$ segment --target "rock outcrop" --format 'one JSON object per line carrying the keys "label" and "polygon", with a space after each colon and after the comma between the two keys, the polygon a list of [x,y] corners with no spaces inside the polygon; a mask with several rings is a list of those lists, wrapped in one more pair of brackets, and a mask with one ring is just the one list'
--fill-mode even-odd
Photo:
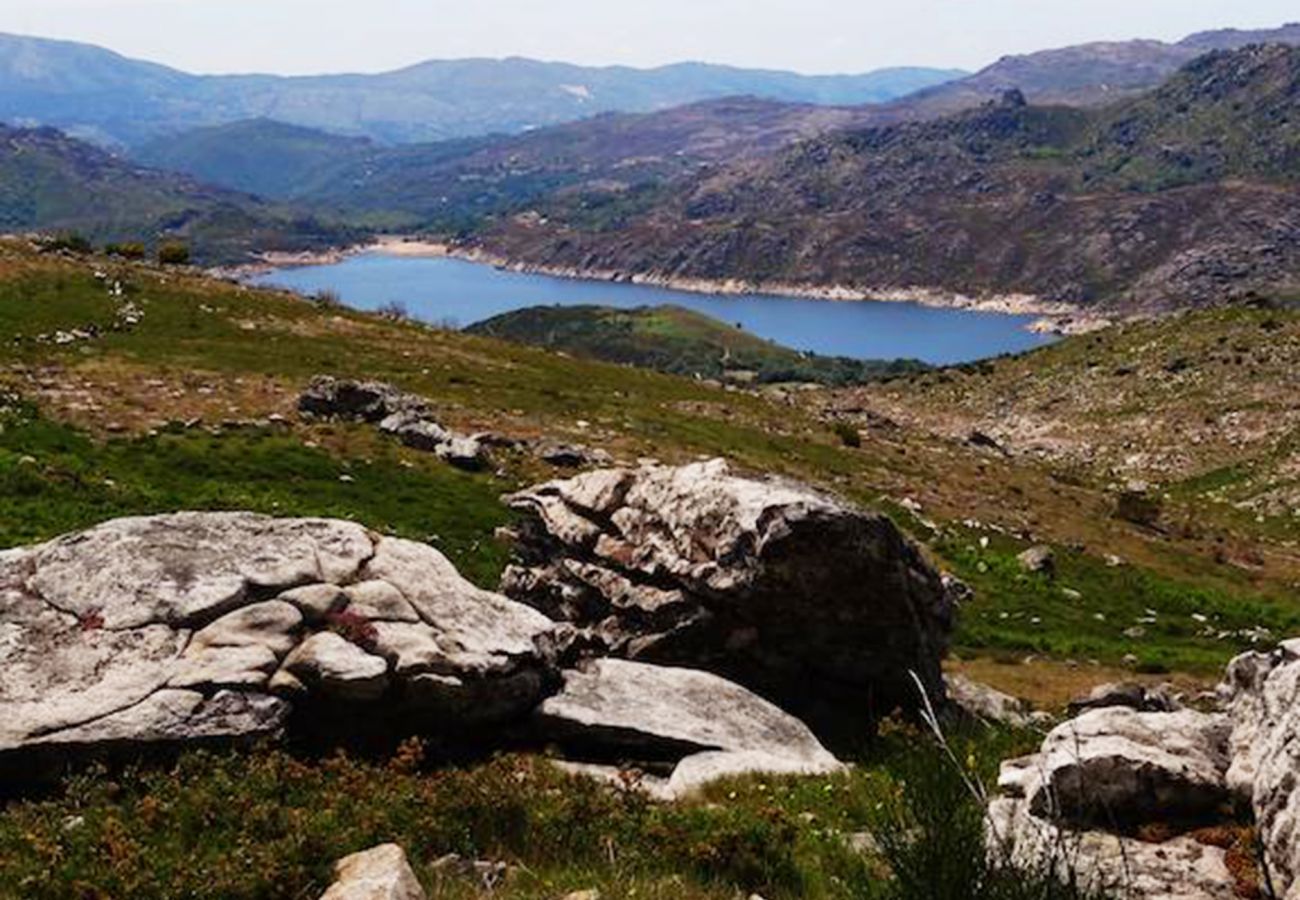
{"label": "rock outcrop", "polygon": [[1000,795],[989,807],[990,846],[1015,864],[1032,870],[1053,869],[1063,878],[1077,878],[1088,892],[1122,891],[1126,897],[1192,900],[1233,897],[1237,886],[1221,847],[1208,846],[1184,835],[1156,845],[1129,837],[1144,823],[1189,827],[1208,824],[1229,816],[1231,799],[1225,778],[1230,725],[1225,717],[1187,710],[1169,713],[1142,713],[1122,706],[1092,711],[1051,731],[1038,754],[1004,763],[999,781]]}
{"label": "rock outcrop", "polygon": [[386,844],[342,858],[334,866],[335,881],[322,896],[320,900],[426,900],[426,895],[408,861],[403,849],[395,844]]}
{"label": "rock outcrop", "polygon": [[576,626],[588,653],[704,669],[739,682],[822,727],[844,717],[859,719],[917,705],[918,692],[909,672],[916,672],[936,703],[944,694],[940,665],[952,621],[951,594],[940,575],[885,516],[861,511],[791,482],[743,478],[731,473],[724,461],[718,460],[679,467],[651,466],[600,470],[539,486],[507,498],[512,507],[527,514],[517,543],[516,560],[503,576],[502,592]]}
{"label": "rock outcrop", "polygon": [[542,613],[471,585],[433,547],[372,534],[354,523],[317,519],[276,519],[245,513],[182,513],[118,520],[39,546],[0,554],[0,760],[39,748],[50,751],[257,738],[278,734],[297,706],[382,704],[418,721],[455,713],[457,727],[497,722],[529,713],[556,677],[549,642],[553,625]]}
{"label": "rock outcrop", "polygon": [[482,469],[488,464],[485,437],[461,435],[446,429],[435,420],[430,404],[425,398],[401,390],[383,382],[346,380],[323,375],[315,377],[299,399],[299,410],[310,415],[375,423],[383,431],[396,437],[408,446],[435,454],[452,465],[469,470]]}
{"label": "rock outcrop", "polygon": [[[564,674],[564,689],[543,702],[534,715],[537,728],[547,740],[561,744],[575,759],[632,763],[652,773],[641,783],[653,794],[666,798],[682,797],[715,778],[755,771],[786,774],[826,774],[843,768],[803,723],[739,686],[709,673],[687,669],[662,667],[615,659],[601,659]],[[653,778],[655,768],[671,770],[667,778]]]}
{"label": "rock outcrop", "polygon": [[1291,640],[1272,653],[1249,653],[1231,662],[1224,688],[1234,725],[1231,740],[1232,762],[1226,777],[1230,786],[1251,802],[1275,890],[1282,900],[1300,900],[1300,765],[1300,640]]}
{"label": "rock outcrop", "polygon": [[561,742],[581,752],[580,759],[644,760],[674,771],[670,779],[646,784],[661,796],[679,796],[714,778],[741,772],[826,772],[839,766],[802,723],[739,686],[714,675],[606,659],[561,675],[558,661],[572,636],[540,611],[470,584],[433,547],[368,531],[352,522],[320,519],[278,519],[246,513],[180,513],[117,520],[31,548],[0,552],[0,791],[68,761],[214,742],[227,744],[275,737],[289,731],[302,738],[331,741],[424,735],[438,743],[507,748],[531,742]]}
{"label": "rock outcrop", "polygon": [[[1120,703],[1090,710],[1049,734],[1039,754],[1003,763],[999,796],[990,803],[988,829],[991,850],[1022,866],[1048,867],[1091,888],[1146,900],[1221,900],[1257,895],[1266,884],[1280,900],[1300,900],[1300,642],[1292,639],[1272,653],[1247,653],[1232,661],[1220,691],[1221,711],[1207,714],[1187,709],[1145,712],[1138,708],[1151,705],[1145,693],[1108,686],[1096,699]],[[1254,857],[1239,840],[1224,847],[1223,834],[1242,830],[1241,809],[1251,811],[1265,863],[1258,884],[1253,882]],[[1134,839],[1144,825],[1175,836],[1158,844]]]}

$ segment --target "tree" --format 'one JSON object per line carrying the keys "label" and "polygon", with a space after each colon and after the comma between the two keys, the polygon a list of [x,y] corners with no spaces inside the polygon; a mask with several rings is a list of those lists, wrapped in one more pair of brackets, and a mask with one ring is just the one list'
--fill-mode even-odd
{"label": "tree", "polygon": [[159,247],[158,254],[159,263],[163,265],[187,265],[191,260],[190,248],[184,243],[172,241],[164,243]]}

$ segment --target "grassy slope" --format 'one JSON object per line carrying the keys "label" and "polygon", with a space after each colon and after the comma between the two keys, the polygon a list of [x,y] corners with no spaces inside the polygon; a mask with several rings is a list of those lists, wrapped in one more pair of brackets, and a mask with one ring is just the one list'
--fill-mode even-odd
{"label": "grassy slope", "polygon": [[[497,494],[554,473],[529,457],[504,455],[498,478],[464,476],[359,427],[298,422],[292,412],[298,391],[312,375],[323,372],[384,378],[433,398],[447,424],[467,430],[492,429],[523,437],[545,434],[605,447],[623,460],[652,456],[671,461],[723,454],[745,469],[802,477],[858,501],[893,509],[953,570],[982,587],[958,634],[958,648],[989,653],[1030,649],[1062,659],[1081,655],[1116,664],[1128,653],[1157,654],[1162,665],[1208,672],[1249,642],[1239,636],[1209,641],[1187,632],[1185,596],[1203,590],[1234,631],[1259,625],[1280,631],[1293,626],[1296,606],[1287,596],[1298,566],[1259,529],[1226,533],[1264,561],[1247,568],[1222,559],[1223,542],[1147,532],[1110,518],[1113,500],[1101,484],[1032,464],[996,459],[917,432],[867,429],[859,447],[844,446],[842,413],[822,415],[804,391],[738,392],[644,371],[575,359],[487,339],[313,306],[296,298],[144,269],[56,260],[11,250],[0,257],[0,339],[8,348],[0,383],[39,408],[41,419],[18,411],[0,435],[0,477],[22,489],[0,493],[0,521],[7,541],[35,540],[114,514],[176,505],[247,506],[284,512],[337,511],[377,527],[442,537],[458,562],[490,585],[502,558],[490,535],[503,516]],[[1055,585],[1035,585],[1009,562],[1028,540],[1086,547],[1075,566],[1085,598],[1072,600]],[[118,278],[145,318],[135,329],[115,332],[106,284]],[[96,322],[106,330],[101,338],[60,347],[34,340],[34,335]],[[1162,616],[1140,643],[1125,637],[1139,595]],[[1024,538],[998,542],[972,555],[971,519]],[[1035,605],[1039,624],[1000,620],[1003,602]],[[905,498],[919,500],[935,533],[897,505]],[[938,372],[912,379],[918,385],[974,376]],[[1106,567],[1107,553],[1131,563],[1117,574]],[[1133,594],[1137,578],[1159,586]],[[288,417],[284,424],[265,427],[271,414]],[[1205,520],[1209,533],[1231,523]],[[104,282],[90,272],[106,266]]]}
{"label": "grassy slope", "polygon": [[635,365],[673,374],[717,379],[745,372],[757,382],[800,381],[833,384],[847,384],[924,369],[923,364],[906,361],[863,361],[804,354],[693,311],[674,306],[645,307],[629,310],[595,306],[533,307],[501,315],[467,328],[470,333],[513,341],[612,362]]}
{"label": "grassy slope", "polygon": [[[795,475],[890,510],[978,591],[964,611],[957,643],[964,656],[1086,658],[1113,663],[1136,648],[1148,667],[1205,674],[1249,640],[1207,640],[1191,627],[1191,613],[1294,631],[1297,607],[1280,589],[1290,575],[1279,565],[1253,573],[1217,564],[1197,548],[1109,520],[1104,493],[1084,480],[1065,483],[1037,465],[1002,461],[908,430],[865,433],[860,448],[847,447],[800,393],[725,391],[681,379],[309,304],[294,297],[122,264],[38,255],[13,242],[0,244],[0,387],[10,396],[0,417],[0,544],[37,540],[114,515],[190,506],[338,515],[434,542],[481,584],[492,585],[503,558],[490,533],[507,518],[497,494],[553,473],[528,457],[505,455],[498,475],[465,475],[357,426],[297,421],[292,405],[304,381],[321,371],[382,377],[432,397],[448,424],[525,436],[545,433],[601,445],[628,459],[652,454],[671,461],[721,452],[745,468]],[[508,758],[462,770],[426,770],[404,752],[392,760],[309,762],[275,751],[233,756],[187,755],[171,767],[73,778],[47,799],[9,805],[0,812],[0,897],[316,896],[333,857],[381,840],[404,842],[438,898],[476,895],[468,881],[434,872],[431,862],[446,851],[502,859],[519,867],[502,896],[547,898],[594,884],[609,896],[731,898],[755,890],[769,897],[968,898],[978,880],[982,898],[1044,898],[1033,878],[992,878],[982,869],[978,809],[918,734],[901,734],[863,750],[859,771],[840,779],[748,780],[718,787],[701,803],[657,808],[567,781],[536,761]],[[1082,542],[1087,550],[1063,553],[1057,582],[1021,574],[1011,560],[1026,542],[974,529],[970,518],[1060,544]],[[892,879],[878,857],[858,858],[843,851],[844,835],[866,828],[925,837],[886,848]],[[985,735],[961,749],[987,777],[995,760],[1025,746],[1022,739]],[[133,329],[113,330],[118,304],[107,288],[116,279],[145,318]],[[1041,663],[1001,667],[1044,685],[1079,672]],[[97,339],[56,346],[38,336],[94,324],[104,331]],[[1159,613],[1141,642],[1121,635],[1148,605]],[[895,504],[919,496],[936,531]],[[1113,570],[1101,560],[1105,552],[1120,552],[1133,564]]]}

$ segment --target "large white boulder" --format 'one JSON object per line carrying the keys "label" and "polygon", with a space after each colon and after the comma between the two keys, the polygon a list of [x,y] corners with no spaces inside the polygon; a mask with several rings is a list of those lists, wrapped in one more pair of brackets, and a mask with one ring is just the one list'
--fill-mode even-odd
{"label": "large white boulder", "polygon": [[[437,714],[454,707],[458,718],[444,723],[447,730],[528,714],[554,679],[549,620],[534,609],[472,586],[436,549],[413,542],[376,535],[355,523],[318,519],[279,519],[246,513],[180,513],[116,520],[30,548],[0,553],[0,757],[50,752],[275,735],[284,727],[293,706],[314,701],[377,704],[419,712],[422,699]],[[401,628],[401,641],[380,630]]]}

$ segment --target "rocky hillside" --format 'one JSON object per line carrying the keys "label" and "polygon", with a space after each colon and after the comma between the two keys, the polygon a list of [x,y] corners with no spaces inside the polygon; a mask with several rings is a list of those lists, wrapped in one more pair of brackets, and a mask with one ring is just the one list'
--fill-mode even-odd
{"label": "rocky hillside", "polygon": [[243,258],[251,248],[297,250],[321,248],[357,238],[358,231],[232,191],[204,185],[185,176],[146,169],[51,129],[17,129],[0,126],[0,230],[7,232],[74,231],[96,241],[139,241],[150,244],[175,238],[191,245],[197,259],[214,262]]}
{"label": "rocky hillside", "polygon": [[1251,44],[1270,43],[1300,46],[1300,25],[1292,24],[1275,29],[1243,30],[1230,29],[1196,34],[1174,44],[1151,40],[1091,43],[1004,58],[972,75],[927,89],[882,107],[881,116],[912,118],[945,114],[979,105],[1009,90],[1019,90],[1033,103],[1043,105],[1100,106],[1153,89],[1199,55],[1215,50],[1234,50]]}
{"label": "rocky hillside", "polygon": [[799,382],[845,385],[925,370],[926,365],[913,361],[867,361],[817,356],[792,350],[701,314],[675,306],[643,307],[629,310],[592,306],[528,308],[501,315],[468,327],[467,332],[607,361],[645,367],[672,374],[751,383]]}
{"label": "rocky hillside", "polygon": [[667,276],[851,286],[862,291],[926,287],[975,295],[1023,293],[1084,308],[1126,311],[1207,304],[1260,295],[1287,297],[1300,292],[1300,223],[1296,219],[1296,137],[1291,121],[1300,91],[1300,50],[1271,46],[1219,53],[1190,65],[1155,94],[1094,112],[1029,105],[1018,91],[1007,94],[1000,102],[945,119],[838,133],[802,143],[780,154],[705,172],[662,191],[645,212],[621,219],[617,230],[604,229],[590,215],[594,198],[559,198],[543,207],[545,220],[516,218],[481,239],[493,251],[544,266]]}
{"label": "rocky hillside", "polygon": [[0,34],[0,120],[53,126],[109,146],[134,146],[192,129],[272,116],[290,124],[393,143],[435,140],[525,130],[613,111],[645,112],[720,97],[751,95],[793,103],[854,104],[883,102],[964,74],[956,71],[915,68],[889,69],[857,75],[820,76],[689,63],[648,70],[619,67],[594,68],[517,58],[430,61],[395,71],[373,75],[275,76],[199,76],[124,57],[96,46]]}
{"label": "rocky hillside", "polygon": [[[0,577],[0,895],[64,897],[68,883],[108,896],[235,898],[321,894],[336,859],[390,840],[405,847],[412,877],[445,896],[561,897],[576,891],[678,900],[729,900],[755,892],[777,900],[1080,900],[1034,860],[1039,830],[1098,824],[1043,806],[1033,772],[1012,766],[996,809],[1015,856],[989,857],[974,782],[992,787],[998,762],[1043,744],[1042,735],[950,723],[945,751],[924,728],[893,718],[868,742],[870,716],[921,703],[911,669],[935,703],[948,691],[981,717],[1047,727],[1071,698],[1103,720],[1085,746],[1123,746],[1097,761],[1126,820],[1088,847],[1118,846],[1149,883],[1168,889],[1189,858],[1216,900],[1259,887],[1252,841],[1267,847],[1276,885],[1294,877],[1287,806],[1273,802],[1287,775],[1292,723],[1257,711],[1293,703],[1294,653],[1270,651],[1299,628],[1295,516],[1206,500],[1259,484],[1218,470],[1227,452],[1280,463],[1271,473],[1295,481],[1286,428],[1297,312],[1223,309],[1073,338],[1026,357],[916,375],[866,389],[723,385],[604,363],[115,259],[49,252],[9,238],[0,246]],[[1141,435],[1220,415],[1212,446],[1180,470],[1187,482],[1139,490],[1102,468],[1029,453],[1003,432],[953,433],[891,413],[886,397],[922,416],[964,402],[996,419],[1000,392],[1017,416],[1061,412],[1118,449]],[[1200,787],[1179,818],[1159,815],[1124,773]],[[1234,669],[1231,712],[1202,692],[1233,656],[1257,649]],[[1078,719],[1044,745],[1043,777],[1063,778],[1058,750]],[[1062,385],[1118,398],[1115,407],[1072,407]],[[1219,799],[1240,799],[1241,816],[1224,820]],[[1173,734],[1184,751],[1171,765],[1161,746]]]}

